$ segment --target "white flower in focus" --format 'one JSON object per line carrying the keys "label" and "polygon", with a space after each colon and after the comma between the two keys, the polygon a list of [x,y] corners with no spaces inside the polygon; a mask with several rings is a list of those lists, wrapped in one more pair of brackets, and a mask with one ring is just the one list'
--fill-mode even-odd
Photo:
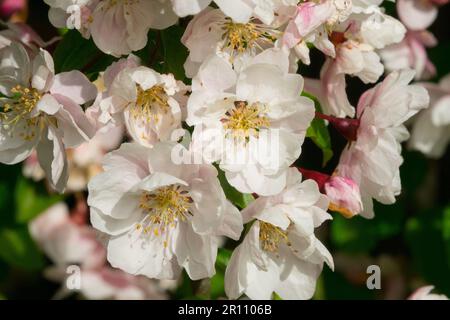
{"label": "white flower in focus", "polygon": [[197,73],[200,66],[210,55],[216,54],[226,59],[234,65],[235,69],[239,70],[246,60],[269,48],[272,48],[281,33],[276,26],[265,25],[260,21],[255,18],[250,19],[247,23],[237,23],[227,17],[219,9],[208,9],[193,18],[187,27],[182,39],[182,43],[189,49],[189,56],[184,66],[188,77],[194,77]]}
{"label": "white flower in focus", "polygon": [[101,0],[44,0],[45,3],[50,6],[48,14],[49,21],[57,28],[62,28],[77,29],[84,37],[89,38],[90,34],[89,28],[93,19],[92,14],[93,11],[100,1]]}
{"label": "white flower in focus", "polygon": [[405,127],[404,122],[421,110],[428,107],[429,101],[428,92],[420,85],[408,85],[414,77],[414,71],[410,70],[390,73],[382,83],[367,91],[360,98],[357,109],[357,118],[361,120],[356,141],[351,143],[343,152],[337,170],[339,176],[350,178],[359,185],[364,209],[361,215],[367,218],[374,217],[372,198],[384,204],[391,204],[396,202],[395,197],[401,193],[401,185],[399,168],[403,161],[401,154],[401,143],[409,138],[409,134]]}
{"label": "white flower in focus", "polygon": [[0,92],[6,97],[0,98],[0,162],[7,164],[15,164],[24,160],[36,149],[40,165],[44,170],[51,185],[58,191],[63,191],[67,181],[68,174],[65,148],[73,148],[88,140],[94,134],[94,130],[80,106],[94,99],[97,93],[95,86],[79,71],[67,72],[55,75],[53,61],[49,53],[42,49],[38,55],[31,61],[23,46],[14,43],[10,46],[0,50],[1,61],[0,66]]}
{"label": "white flower in focus", "polygon": [[251,299],[271,299],[274,292],[284,299],[310,299],[315,291],[316,282],[322,270],[324,261],[333,270],[333,260],[331,255],[321,242],[315,237],[314,230],[331,217],[326,211],[328,207],[328,198],[320,193],[317,184],[312,180],[303,181],[300,173],[294,168],[290,168],[286,187],[280,194],[270,197],[260,197],[242,212],[245,222],[249,222],[255,219],[243,242],[234,251],[225,274],[225,289],[228,297],[232,299],[238,299],[243,293]]}
{"label": "white flower in focus", "polygon": [[164,29],[176,23],[177,17],[172,10],[171,4],[169,0],[147,0],[143,1],[129,0],[105,0],[98,3],[92,13],[89,29],[93,39],[98,48],[104,52],[118,57],[141,49],[145,47],[147,43],[147,35],[150,28],[157,29]]}
{"label": "white flower in focus", "polygon": [[376,83],[385,70],[377,50],[399,42],[403,39],[406,31],[400,22],[376,10],[372,15],[352,15],[345,22],[334,28],[330,38],[335,48],[335,56],[329,57],[321,69],[320,80],[306,79],[305,87],[306,91],[316,96],[319,100],[325,114],[341,117],[349,116],[354,118],[355,110],[348,99],[346,91],[346,75],[359,77],[365,83]]}
{"label": "white flower in focus", "polygon": [[439,158],[443,156],[450,141],[450,75],[448,75],[441,80],[439,84],[429,83],[421,83],[427,90],[430,95],[430,108],[421,112],[414,120],[409,147],[413,149],[418,150],[432,158]]}
{"label": "white flower in focus", "polygon": [[240,213],[226,198],[217,178],[217,171],[212,165],[176,165],[172,160],[172,152],[178,145],[167,143],[159,143],[152,150],[135,144],[123,144],[120,149],[109,154],[104,161],[105,172],[95,177],[89,184],[89,194],[88,203],[91,208],[91,222],[95,228],[110,235],[107,246],[109,262],[114,266],[134,275],[145,275],[150,278],[165,279],[176,279],[184,267],[191,279],[195,280],[210,277],[215,273],[214,265],[216,259],[219,236],[227,236],[237,240],[240,236],[243,227]]}
{"label": "white flower in focus", "polygon": [[[218,0],[214,0],[215,3],[223,13],[237,23],[248,23],[252,16],[253,16],[259,19],[264,23],[269,24],[276,18],[278,11],[282,11],[287,7],[293,6],[297,4],[298,0]],[[173,5],[173,9],[178,16],[183,17],[190,15],[196,15],[209,6],[213,0],[171,0]]]}
{"label": "white flower in focus", "polygon": [[226,177],[230,184],[243,193],[257,193],[261,195],[272,195],[278,193],[286,186],[286,170],[300,155],[307,128],[314,117],[314,105],[312,100],[301,96],[303,85],[303,79],[300,75],[288,73],[289,63],[286,53],[282,50],[265,50],[256,57],[237,75],[226,60],[213,56],[203,64],[191,87],[193,92],[188,101],[188,114],[187,123],[195,127],[193,132],[191,148],[203,156],[205,161],[211,163],[219,160],[221,170],[225,171]]}
{"label": "white flower in focus", "polygon": [[134,140],[145,146],[151,147],[159,141],[170,141],[177,140],[179,136],[173,136],[174,130],[181,128],[185,100],[184,95],[188,88],[180,81],[175,80],[173,75],[160,74],[147,67],[126,67],[114,77],[107,76],[114,81],[105,83],[109,90],[97,105],[98,120],[104,123],[110,121],[118,123],[124,122],[128,131]]}

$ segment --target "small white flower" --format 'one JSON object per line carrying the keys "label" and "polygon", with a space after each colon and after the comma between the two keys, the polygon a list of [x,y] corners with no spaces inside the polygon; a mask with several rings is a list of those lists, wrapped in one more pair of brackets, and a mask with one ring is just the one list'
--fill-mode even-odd
{"label": "small white flower", "polygon": [[152,150],[135,144],[123,144],[121,148],[107,156],[104,161],[105,172],[97,176],[90,182],[88,203],[91,208],[91,221],[94,227],[110,235],[108,243],[108,260],[113,266],[135,275],[142,274],[151,278],[166,279],[176,279],[183,267],[192,279],[196,280],[212,276],[215,271],[214,267],[218,245],[218,236],[224,235],[238,240],[242,229],[242,219],[238,211],[226,198],[217,178],[217,171],[212,165],[175,165],[171,160],[171,154],[176,145],[168,143],[159,143]]}
{"label": "small white flower", "polygon": [[270,195],[278,193],[284,188],[286,181],[286,170],[300,155],[307,128],[314,117],[314,106],[311,100],[301,96],[303,85],[303,79],[300,75],[288,73],[289,60],[283,50],[274,49],[265,51],[256,57],[237,75],[226,60],[213,56],[201,67],[192,87],[193,92],[188,101],[188,113],[187,124],[195,126],[191,146],[195,151],[205,155],[205,161],[210,162],[219,161],[221,169],[225,171],[227,179],[238,190],[245,193],[257,193],[263,195]]}
{"label": "small white flower", "polygon": [[40,165],[44,170],[52,186],[58,191],[64,191],[68,176],[67,163],[65,148],[73,148],[86,141],[94,135],[94,130],[80,106],[85,103],[94,99],[97,93],[95,86],[79,71],[67,72],[55,75],[52,57],[48,52],[42,49],[38,55],[31,61],[23,46],[15,43],[0,50],[1,64],[0,91],[5,97],[0,99],[0,162],[7,164],[16,164],[26,159],[36,149]]}
{"label": "small white flower", "polygon": [[429,83],[422,83],[430,95],[430,108],[421,112],[414,120],[412,131],[412,135],[409,144],[410,148],[420,151],[432,158],[439,158],[443,156],[450,141],[450,75],[448,75],[441,80],[439,84]]}
{"label": "small white flower", "polygon": [[[145,146],[151,147],[159,141],[169,141],[178,139],[172,135],[175,129],[180,129],[183,116],[183,112],[187,87],[180,81],[176,81],[173,75],[160,74],[147,67],[132,67],[133,63],[123,59],[120,65],[114,65],[108,74],[105,73],[107,90],[98,100],[90,113],[96,113],[97,121],[104,123],[112,122],[118,124],[125,123],[128,131],[134,140]],[[119,72],[115,72],[114,69],[123,69]]]}
{"label": "small white flower", "polygon": [[395,197],[401,193],[401,185],[399,168],[403,161],[401,154],[401,143],[409,138],[409,134],[403,123],[421,110],[428,107],[429,101],[428,92],[420,85],[408,85],[414,77],[414,71],[410,70],[390,73],[382,83],[367,91],[360,98],[357,109],[357,116],[360,121],[360,125],[357,134],[357,140],[353,142],[343,151],[337,170],[339,176],[350,178],[358,184],[360,188],[364,209],[361,215],[367,218],[374,217],[372,197],[385,205],[395,203]]}
{"label": "small white flower", "polygon": [[271,299],[274,292],[284,299],[310,299],[315,291],[316,281],[320,274],[325,261],[333,270],[333,260],[329,252],[319,240],[314,236],[314,229],[332,217],[326,211],[329,203],[327,197],[321,194],[317,185],[313,180],[302,181],[301,174],[294,168],[290,168],[287,185],[280,194],[270,197],[260,197],[242,212],[245,222],[254,221],[242,244],[235,249],[227,268],[225,276],[225,289],[228,297],[235,300],[245,293],[250,299]]}

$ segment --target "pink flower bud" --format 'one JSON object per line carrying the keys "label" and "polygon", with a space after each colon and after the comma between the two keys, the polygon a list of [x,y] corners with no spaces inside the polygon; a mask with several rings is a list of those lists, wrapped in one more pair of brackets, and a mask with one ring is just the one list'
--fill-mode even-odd
{"label": "pink flower bud", "polygon": [[13,14],[23,9],[25,5],[25,0],[4,0],[6,1],[1,1],[0,6],[0,17],[6,18],[11,16]]}
{"label": "pink flower bud", "polygon": [[350,218],[362,211],[362,202],[359,187],[352,179],[336,176],[332,176],[325,184],[324,188],[326,194],[330,199],[330,210],[335,211],[340,213],[347,218]]}

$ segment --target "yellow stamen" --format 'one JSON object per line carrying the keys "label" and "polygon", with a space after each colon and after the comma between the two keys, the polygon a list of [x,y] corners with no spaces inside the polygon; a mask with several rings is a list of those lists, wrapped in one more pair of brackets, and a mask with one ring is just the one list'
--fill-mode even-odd
{"label": "yellow stamen", "polygon": [[13,135],[17,125],[24,119],[24,127],[18,128],[19,136],[25,140],[32,140],[36,135],[37,131],[43,124],[39,115],[32,115],[38,103],[42,96],[35,88],[26,88],[18,85],[10,90],[14,97],[7,98],[7,102],[1,106],[0,119],[2,127],[12,135]]}
{"label": "yellow stamen", "polygon": [[164,88],[158,85],[144,91],[138,84],[137,86],[137,98],[136,103],[131,106],[130,113],[134,119],[142,119],[148,122],[153,121],[158,122],[160,118],[160,113],[167,113],[170,109],[168,101],[168,97]]}
{"label": "yellow stamen", "polygon": [[224,128],[231,131],[232,136],[236,139],[240,139],[247,140],[251,136],[258,138],[260,129],[270,127],[270,121],[263,113],[263,111],[259,104],[253,104],[249,106],[247,102],[237,101],[234,108],[227,113],[226,117],[222,120]]}
{"label": "yellow stamen", "polygon": [[139,206],[146,215],[143,221],[135,226],[137,231],[141,230],[144,226],[144,233],[149,235],[151,230],[155,236],[158,236],[171,227],[175,227],[178,222],[187,220],[191,215],[190,208],[192,200],[188,193],[176,185],[166,187],[162,187],[153,192],[143,192],[141,196]]}
{"label": "yellow stamen", "polygon": [[274,43],[277,40],[275,35],[276,31],[258,24],[251,22],[245,24],[232,22],[230,19],[227,19],[223,26],[224,32],[225,30],[223,37],[225,41],[224,44],[223,49],[228,49],[237,54],[241,54],[249,50],[253,50],[256,48],[262,48],[262,46]]}
{"label": "yellow stamen", "polygon": [[288,239],[287,232],[278,227],[266,222],[259,221],[260,230],[259,237],[262,249],[269,252],[277,252],[281,242],[285,242],[286,244],[290,246],[289,240]]}

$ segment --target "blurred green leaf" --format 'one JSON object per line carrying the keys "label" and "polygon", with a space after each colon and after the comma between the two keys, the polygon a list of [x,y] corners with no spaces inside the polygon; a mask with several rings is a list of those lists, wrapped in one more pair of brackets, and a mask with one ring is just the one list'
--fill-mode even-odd
{"label": "blurred green leaf", "polygon": [[8,263],[14,266],[27,270],[37,270],[43,267],[44,263],[43,257],[30,236],[28,230],[27,225],[12,229],[0,229],[0,257]]}
{"label": "blurred green leaf", "polygon": [[442,211],[434,209],[423,213],[410,219],[407,224],[406,233],[406,240],[412,254],[414,264],[417,270],[427,283],[435,285],[437,289],[447,295],[450,295],[450,260],[448,254],[448,242],[446,247],[445,237],[447,232],[442,229],[447,225],[448,214],[447,209],[443,218]]}
{"label": "blurred green leaf", "polygon": [[216,273],[211,279],[211,284],[210,299],[216,299],[220,297],[226,297],[224,285],[225,285],[224,281],[226,268],[232,255],[232,251],[223,248],[219,248],[219,249],[216,261]]}
{"label": "blurred green leaf", "polygon": [[427,160],[424,155],[419,152],[403,152],[404,162],[400,168],[402,183],[403,191],[414,192],[423,182],[428,172],[428,164]]}
{"label": "blurred green leaf", "polygon": [[218,168],[218,177],[221,185],[228,200],[229,200],[235,205],[241,209],[246,208],[253,200],[254,202],[254,197],[250,194],[245,194],[241,193],[232,186],[231,186],[227,180],[223,171]]}
{"label": "blurred green leaf", "polygon": [[350,252],[367,252],[375,248],[379,241],[399,234],[402,230],[404,223],[404,208],[402,202],[399,202],[394,205],[387,206],[376,203],[374,207],[375,215],[375,219],[366,219],[360,216],[356,216],[351,219],[346,219],[339,214],[335,214],[333,222],[330,224],[331,228],[331,240],[335,246],[342,250]]}
{"label": "blurred green leaf", "polygon": [[225,271],[231,257],[232,253],[232,251],[227,249],[221,248],[219,248],[219,249],[216,262],[216,268],[221,270],[224,271]]}
{"label": "blurred green leaf", "polygon": [[353,300],[374,299],[374,291],[370,290],[365,285],[356,285],[348,281],[343,274],[338,271],[332,271],[325,267],[321,276],[323,279],[324,295],[324,299],[339,300]]}
{"label": "blurred green leaf", "polygon": [[15,204],[14,199],[15,187],[17,179],[21,174],[21,165],[9,166],[0,164],[0,227],[2,226],[15,225]]}
{"label": "blurred green leaf", "polygon": [[27,223],[48,208],[58,202],[63,200],[63,195],[49,195],[38,188],[42,185],[39,185],[23,177],[18,180],[15,190],[16,215],[15,217],[17,223]]}
{"label": "blurred green leaf", "polygon": [[447,254],[447,258],[449,266],[450,266],[450,206],[449,206],[444,210],[442,228],[443,240],[444,238]]}
{"label": "blurred green leaf", "polygon": [[188,51],[186,47],[181,43],[181,39],[185,30],[181,26],[176,25],[161,31],[161,37],[164,49],[164,54],[165,72],[174,74],[175,78],[178,80],[184,80],[185,78],[184,64],[188,56]]}

